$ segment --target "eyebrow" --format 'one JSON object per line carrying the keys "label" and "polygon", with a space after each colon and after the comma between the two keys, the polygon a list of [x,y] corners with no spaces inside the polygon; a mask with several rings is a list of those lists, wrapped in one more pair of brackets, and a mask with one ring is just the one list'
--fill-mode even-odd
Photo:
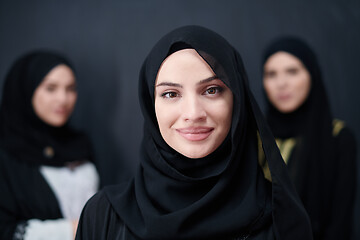
{"label": "eyebrow", "polygon": [[[162,86],[166,86],[177,87],[182,88],[182,85],[180,84],[169,82],[162,82],[158,84],[157,83],[156,87]],[[201,80],[197,83],[197,85],[201,85],[201,84],[213,81],[214,80],[219,78],[215,75],[210,77],[209,77],[205,79]]]}

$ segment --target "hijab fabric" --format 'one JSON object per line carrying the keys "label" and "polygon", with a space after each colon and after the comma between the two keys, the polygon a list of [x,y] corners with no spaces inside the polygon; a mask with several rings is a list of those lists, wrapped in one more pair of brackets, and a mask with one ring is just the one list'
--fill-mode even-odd
{"label": "hijab fabric", "polygon": [[91,158],[90,145],[86,137],[82,134],[72,129],[66,124],[61,127],[54,127],[47,124],[40,119],[36,114],[32,105],[32,99],[34,92],[47,74],[55,67],[61,64],[65,64],[72,69],[72,65],[62,56],[56,53],[48,51],[36,51],[27,54],[18,59],[13,65],[7,75],[4,83],[2,99],[0,109],[0,146],[14,156],[20,161],[28,162],[30,164],[40,164],[56,166],[61,166],[68,162],[82,160]]}
{"label": "hijab fabric", "polygon": [[[300,39],[293,37],[282,37],[272,42],[264,52],[263,61],[263,66],[269,57],[278,52],[286,52],[298,58],[309,72],[311,77],[311,90],[306,100],[298,109],[293,112],[286,114],[280,112],[267,100],[268,109],[267,114],[267,119],[275,137],[280,138],[300,137],[292,157],[289,162],[289,166],[294,183],[303,203],[309,214],[312,221],[312,225],[314,232],[318,232],[321,227],[330,217],[327,217],[329,213],[329,200],[332,186],[328,184],[332,178],[331,174],[331,164],[336,156],[336,149],[332,132],[332,116],[325,88],[323,82],[319,65],[315,54],[306,42]],[[291,168],[292,164],[297,167]]]}
{"label": "hijab fabric", "polygon": [[[240,55],[223,37],[208,29],[198,26],[186,26],[174,30],[163,37],[153,48],[145,60],[141,69],[139,80],[139,89],[140,103],[144,119],[144,134],[140,154],[140,165],[136,175],[129,185],[106,191],[108,198],[116,212],[124,222],[129,234],[139,239],[230,239],[247,236],[254,232],[260,231],[273,223],[276,239],[311,239],[308,218],[293,189],[286,173],[286,169],[263,117],[249,89],[247,78]],[[227,138],[216,151],[204,158],[198,159],[190,159],[181,155],[167,145],[161,136],[156,119],[154,105],[154,87],[157,74],[162,63],[171,53],[189,47],[194,48],[211,67],[215,73],[232,91],[234,98],[234,105],[231,129]],[[261,138],[265,154],[269,163],[273,180],[272,186],[268,186],[258,165],[257,154],[257,130]]]}

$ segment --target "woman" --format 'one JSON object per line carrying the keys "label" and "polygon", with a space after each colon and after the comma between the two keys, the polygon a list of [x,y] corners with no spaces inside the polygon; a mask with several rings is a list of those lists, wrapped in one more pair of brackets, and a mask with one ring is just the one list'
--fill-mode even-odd
{"label": "woman", "polygon": [[267,120],[279,146],[281,152],[290,172],[291,177],[305,207],[309,214],[312,224],[314,239],[349,239],[351,234],[352,216],[355,193],[356,145],[353,135],[342,121],[333,119],[323,83],[319,66],[315,55],[308,45],[301,40],[291,37],[285,37],[275,41],[266,49],[263,60],[263,82],[268,102]]}
{"label": "woman", "polygon": [[70,63],[60,55],[45,51],[38,51],[27,54],[15,62],[6,77],[3,92],[0,110],[0,226],[0,238],[5,240],[28,239],[73,239],[81,211],[88,198],[96,192],[98,185],[98,175],[92,160],[92,150],[88,139],[82,134],[70,128],[67,122],[74,108],[77,97],[75,76]]}
{"label": "woman", "polygon": [[[130,183],[106,188],[90,200],[84,208],[78,229],[76,239],[261,239],[311,239],[311,232],[308,218],[289,181],[284,164],[256,103],[250,93],[240,56],[228,42],[217,34],[205,28],[197,26],[187,26],[175,30],[163,37],[155,46],[146,59],[140,72],[139,93],[142,110],[145,119],[144,134],[140,154],[140,165],[136,174]],[[272,185],[265,180],[257,160],[258,147],[257,142],[257,130],[261,138],[274,180]]]}

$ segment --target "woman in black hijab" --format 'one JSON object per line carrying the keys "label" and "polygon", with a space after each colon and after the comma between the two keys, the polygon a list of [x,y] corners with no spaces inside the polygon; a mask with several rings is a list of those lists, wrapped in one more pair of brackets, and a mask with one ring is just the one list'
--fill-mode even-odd
{"label": "woman in black hijab", "polygon": [[306,43],[299,39],[292,37],[283,37],[272,42],[265,51],[263,59],[263,83],[268,101],[267,120],[276,139],[283,157],[288,166],[292,180],[310,217],[314,235],[314,239],[349,239],[351,234],[353,206],[355,197],[356,167],[356,143],[353,135],[342,121],[333,119],[318,63],[315,54]]}
{"label": "woman in black hijab", "polygon": [[[163,37],[154,47],[144,62],[140,73],[139,90],[140,102],[145,120],[144,133],[140,154],[140,164],[137,173],[131,181],[122,185],[108,187],[92,198],[84,208],[78,229],[76,239],[242,239],[312,239],[309,220],[288,178],[285,166],[271,134],[250,91],[240,56],[234,48],[221,36],[205,28],[197,26],[187,26],[176,29]],[[274,181],[270,184],[265,178],[258,163],[258,147],[257,132],[261,138],[263,149],[268,161]]]}
{"label": "woman in black hijab", "polygon": [[30,239],[73,239],[77,223],[81,210],[87,199],[93,195],[97,189],[98,181],[98,175],[92,160],[92,149],[86,136],[74,130],[68,126],[67,122],[73,110],[77,97],[75,76],[70,63],[64,58],[56,53],[45,51],[36,51],[22,57],[16,61],[6,76],[0,109],[0,219],[0,238],[5,240]]}

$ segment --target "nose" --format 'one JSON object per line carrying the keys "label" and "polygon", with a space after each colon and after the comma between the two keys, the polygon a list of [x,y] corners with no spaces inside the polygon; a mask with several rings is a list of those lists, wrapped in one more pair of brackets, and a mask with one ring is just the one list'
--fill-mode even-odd
{"label": "nose", "polygon": [[183,103],[181,108],[183,120],[187,121],[188,122],[200,122],[206,120],[207,115],[204,103],[198,96],[190,96],[186,98],[183,98]]}
{"label": "nose", "polygon": [[57,99],[60,103],[65,104],[67,100],[67,94],[68,94],[66,90],[64,89],[62,89],[58,91],[56,97],[57,95]]}
{"label": "nose", "polygon": [[287,76],[283,75],[280,75],[277,79],[277,85],[279,88],[283,88],[287,86],[287,81],[288,83],[287,78]]}

